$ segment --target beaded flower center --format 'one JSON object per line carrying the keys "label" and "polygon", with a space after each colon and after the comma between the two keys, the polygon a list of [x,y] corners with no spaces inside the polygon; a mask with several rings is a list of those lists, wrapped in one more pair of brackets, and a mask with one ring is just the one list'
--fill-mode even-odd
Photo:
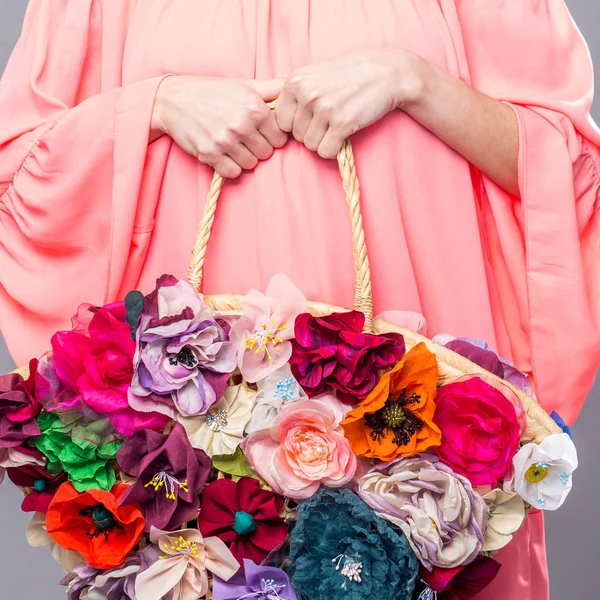
{"label": "beaded flower center", "polygon": [[277,326],[276,321],[273,320],[271,327],[263,323],[258,331],[254,332],[246,341],[246,350],[254,350],[256,354],[265,353],[270,361],[273,359],[269,348],[285,341],[279,334],[287,329],[287,325]]}
{"label": "beaded flower center", "polygon": [[210,429],[214,432],[216,432],[224,428],[228,425],[227,412],[223,409],[212,408],[207,414],[206,418]]}
{"label": "beaded flower center", "polygon": [[[341,554],[332,559],[332,562],[336,564],[335,570],[339,572],[341,568],[341,575],[345,577],[350,581],[358,583],[361,583],[362,579],[361,575],[363,568],[363,564],[359,561],[345,555],[345,554]],[[345,589],[346,582],[344,582],[341,587]]]}
{"label": "beaded flower center", "polygon": [[547,464],[542,461],[531,465],[525,474],[525,478],[528,482],[533,483],[538,483],[542,481],[547,477],[549,470]]}
{"label": "beaded flower center", "polygon": [[189,492],[187,479],[182,482],[164,471],[160,471],[154,475],[152,480],[145,484],[144,488],[153,487],[155,492],[159,492],[162,487],[166,495],[166,498],[175,501],[178,495],[178,490],[181,489],[185,492]]}
{"label": "beaded flower center", "polygon": [[94,506],[89,506],[84,508],[80,511],[80,515],[91,519],[94,529],[90,532],[86,532],[86,535],[92,539],[103,535],[105,541],[108,541],[109,534],[117,529],[122,529],[122,528],[114,517],[114,515],[102,504],[100,503]]}
{"label": "beaded flower center", "polygon": [[198,546],[196,542],[186,540],[183,536],[180,536],[170,547],[167,543],[164,550],[165,554],[158,557],[163,560],[169,556],[180,555],[187,556],[198,559],[199,557]]}
{"label": "beaded flower center", "polygon": [[412,437],[425,425],[412,411],[409,406],[420,402],[421,396],[415,393],[407,397],[405,388],[397,398],[388,398],[384,407],[373,413],[365,415],[365,425],[372,430],[369,435],[374,442],[379,442],[386,437],[388,428],[394,435],[392,442],[398,446],[407,445]]}
{"label": "beaded flower center", "polygon": [[181,365],[191,370],[197,366],[198,360],[196,356],[192,350],[189,346],[185,346],[176,354],[170,354],[168,357],[169,362],[172,366]]}
{"label": "beaded flower center", "polygon": [[295,383],[295,379],[292,377],[287,377],[287,378],[276,381],[276,388],[273,393],[273,397],[280,400],[294,400],[295,396],[293,388],[293,384]]}

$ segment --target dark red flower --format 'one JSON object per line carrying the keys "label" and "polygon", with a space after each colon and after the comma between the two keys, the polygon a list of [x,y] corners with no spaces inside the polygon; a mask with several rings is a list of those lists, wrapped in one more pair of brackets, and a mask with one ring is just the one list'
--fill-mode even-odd
{"label": "dark red flower", "polygon": [[364,323],[364,315],[357,311],[336,313],[323,317],[315,317],[306,313],[299,315],[295,322],[295,340],[292,341],[293,351],[290,361],[293,374],[307,394],[312,397],[320,394],[331,388],[337,390],[339,399],[346,404],[355,404],[366,397],[374,388],[379,378],[379,372],[391,367],[401,359],[405,352],[405,343],[402,335],[395,333],[377,335],[361,333]]}
{"label": "dark red flower", "polygon": [[20,374],[14,373],[0,376],[0,447],[17,447],[26,439],[40,435],[40,431],[35,419],[41,411],[41,406],[35,394],[35,383],[38,360],[31,360],[29,367],[29,377],[25,380]]}
{"label": "dark red flower", "polygon": [[16,485],[25,488],[31,488],[31,491],[27,494],[22,503],[21,507],[24,512],[35,512],[46,513],[49,505],[53,498],[59,486],[67,480],[67,473],[63,472],[57,475],[51,475],[42,466],[30,464],[7,469],[7,474],[11,481]]}
{"label": "dark red flower", "polygon": [[431,573],[421,566],[420,576],[425,583],[438,594],[438,600],[470,600],[476,596],[494,580],[502,565],[491,558],[480,556],[470,564],[452,569],[444,569],[435,567]]}
{"label": "dark red flower", "polygon": [[258,564],[274,549],[284,542],[288,534],[287,526],[280,516],[283,506],[283,499],[271,492],[261,489],[257,480],[249,477],[242,477],[238,482],[228,479],[221,479],[213,482],[203,489],[201,510],[198,520],[198,526],[203,536],[217,536],[228,545],[232,553],[242,566],[244,557]]}

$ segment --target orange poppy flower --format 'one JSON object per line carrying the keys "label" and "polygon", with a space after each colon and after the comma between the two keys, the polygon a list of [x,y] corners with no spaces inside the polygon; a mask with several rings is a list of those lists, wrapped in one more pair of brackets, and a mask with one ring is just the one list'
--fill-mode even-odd
{"label": "orange poppy flower", "polygon": [[435,409],[434,401],[438,380],[436,359],[423,342],[414,347],[389,371],[383,374],[373,391],[355,408],[347,414],[345,419],[341,424],[355,454],[359,456],[390,461],[400,456],[406,457],[423,452],[429,448],[440,445],[441,439],[440,431],[433,421]]}
{"label": "orange poppy flower", "polygon": [[119,565],[137,544],[144,528],[144,519],[138,507],[132,505],[118,506],[119,498],[129,486],[124,484],[117,484],[109,491],[91,489],[83,493],[78,493],[69,481],[59,487],[48,509],[46,526],[49,536],[60,546],[80,553],[92,567],[104,570]]}

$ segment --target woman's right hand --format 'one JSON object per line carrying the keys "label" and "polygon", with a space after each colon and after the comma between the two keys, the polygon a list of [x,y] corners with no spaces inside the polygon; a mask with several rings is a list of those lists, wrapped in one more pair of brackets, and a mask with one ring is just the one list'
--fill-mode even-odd
{"label": "woman's right hand", "polygon": [[185,151],[216,170],[223,177],[234,178],[240,175],[243,169],[253,169],[259,161],[270,157],[274,149],[284,146],[289,136],[278,127],[275,115],[265,102],[277,99],[285,80],[251,80],[185,76],[168,76],[159,86],[154,107],[149,142],[153,141],[163,134],[167,134]]}

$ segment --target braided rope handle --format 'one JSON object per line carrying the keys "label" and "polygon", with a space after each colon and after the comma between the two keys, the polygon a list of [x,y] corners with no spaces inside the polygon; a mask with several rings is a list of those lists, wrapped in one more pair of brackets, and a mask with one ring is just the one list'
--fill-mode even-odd
{"label": "braided rope handle", "polygon": [[[343,186],[349,208],[351,221],[355,277],[355,285],[354,308],[365,315],[364,331],[371,331],[373,318],[373,304],[370,267],[367,251],[363,226],[360,202],[360,187],[355,164],[354,155],[350,141],[346,140],[338,154],[337,158]],[[224,178],[215,172],[210,186],[202,220],[200,222],[189,266],[188,278],[196,290],[200,293],[204,272],[204,263],[218,202],[224,183]]]}

